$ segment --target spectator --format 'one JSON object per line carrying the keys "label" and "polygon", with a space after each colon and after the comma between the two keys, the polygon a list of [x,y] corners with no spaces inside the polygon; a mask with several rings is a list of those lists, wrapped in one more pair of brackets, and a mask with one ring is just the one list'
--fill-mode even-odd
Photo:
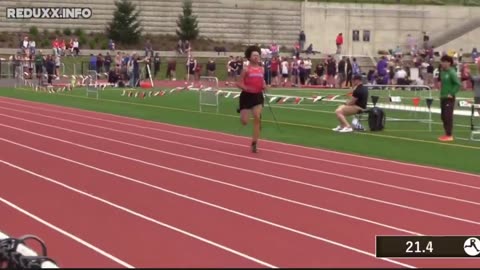
{"label": "spectator", "polygon": [[319,85],[324,85],[324,79],[323,81],[325,70],[325,63],[318,63],[315,70],[315,74],[317,75],[317,80],[316,84]]}
{"label": "spectator", "polygon": [[103,56],[100,52],[97,56],[96,61],[96,70],[97,74],[103,73],[104,61]]}
{"label": "spectator", "polygon": [[279,86],[279,75],[280,65],[280,61],[278,58],[278,56],[274,56],[272,59],[271,64],[271,71],[272,85],[275,86]]}
{"label": "spectator", "polygon": [[471,54],[471,55],[473,62],[476,62],[479,55],[479,52],[478,54],[477,48],[473,48]]}
{"label": "spectator", "polygon": [[288,80],[289,70],[289,64],[287,58],[283,58],[281,64],[281,71],[283,80],[282,85],[283,86],[285,86]]}
{"label": "spectator", "polygon": [[291,83],[293,87],[296,87],[299,83],[299,62],[298,62],[296,57],[293,57],[293,59],[291,63]]}
{"label": "spectator", "polygon": [[330,55],[329,55],[327,59],[327,85],[330,87],[334,87],[335,83],[335,79],[337,70],[337,67],[335,59]]}
{"label": "spectator", "polygon": [[52,55],[48,55],[46,60],[45,67],[48,75],[47,78],[47,83],[50,85],[52,85],[52,81],[54,76],[55,68],[55,63],[52,57]]}
{"label": "spectator", "polygon": [[29,40],[28,36],[25,36],[23,40],[20,45],[20,49],[21,48],[23,53],[25,53],[28,48],[29,50]]}
{"label": "spectator", "polygon": [[361,75],[361,72],[360,67],[357,62],[356,58],[353,58],[352,68],[353,74],[354,75]]}
{"label": "spectator", "polygon": [[161,61],[161,57],[160,59],[159,53],[155,53],[155,55],[153,59],[153,69],[154,77],[157,77],[157,75],[160,71]]}
{"label": "spectator", "polygon": [[397,85],[408,85],[409,83],[407,79],[408,74],[407,73],[404,69],[398,66],[396,68],[395,76],[394,76]]}
{"label": "spectator", "polygon": [[303,30],[302,30],[299,35],[299,44],[300,50],[304,51],[302,50],[304,50],[304,46],[306,41],[306,36]]}
{"label": "spectator", "polygon": [[236,78],[237,80],[240,75],[243,69],[243,59],[241,57],[237,56],[236,58],[237,66],[237,70],[235,76],[236,74]]}
{"label": "spectator", "polygon": [[170,80],[176,81],[176,60],[174,58],[170,58],[168,61],[166,73],[166,77]]}
{"label": "spectator", "polygon": [[236,75],[237,69],[237,61],[235,61],[233,56],[230,56],[230,58],[228,62],[227,63],[227,70],[228,76],[227,80],[226,85],[229,85],[230,83],[234,84],[235,82]]}
{"label": "spectator", "polygon": [[61,76],[60,71],[61,61],[61,57],[58,53],[55,57],[55,70],[56,80],[60,80],[60,74]]}
{"label": "spectator", "polygon": [[388,83],[388,79],[387,75],[388,69],[387,71],[388,64],[385,56],[382,56],[380,61],[377,64],[377,72],[378,78],[377,83],[380,84],[386,85]]}
{"label": "spectator", "polygon": [[96,72],[97,68],[97,57],[93,54],[90,55],[89,70],[95,70]]}
{"label": "spectator", "polygon": [[337,49],[336,53],[339,54],[341,54],[342,50],[343,42],[344,42],[343,39],[343,35],[344,34],[340,33],[337,35],[336,42]]}
{"label": "spectator", "polygon": [[207,64],[207,69],[206,67],[207,72],[207,76],[215,77],[216,68],[216,64],[214,59],[212,58],[210,58]]}
{"label": "spectator", "polygon": [[348,87],[352,87],[353,85],[352,79],[353,77],[353,66],[351,62],[350,58],[347,58],[346,63],[346,81],[345,86]]}
{"label": "spectator", "polygon": [[279,53],[279,46],[274,42],[273,42],[270,48],[271,53],[272,57],[274,57],[278,55]]}
{"label": "spectator", "polygon": [[310,76],[312,68],[312,62],[310,58],[308,56],[304,61],[305,75],[305,79],[308,83],[308,79]]}
{"label": "spectator", "polygon": [[108,45],[109,50],[111,51],[115,51],[115,44],[113,40],[111,39],[110,38]]}
{"label": "spectator", "polygon": [[45,62],[44,58],[42,54],[42,51],[39,51],[38,54],[35,55],[35,68],[37,76],[37,78],[40,80],[42,78],[43,74],[43,68],[45,64]]}
{"label": "spectator", "polygon": [[72,47],[74,54],[74,56],[78,56],[79,54],[79,43],[78,38],[75,38],[73,42],[73,47]]}
{"label": "spectator", "polygon": [[346,79],[346,66],[345,57],[342,57],[338,64],[338,74],[337,78],[338,82],[337,84],[339,88],[343,88],[343,85]]}
{"label": "spectator", "polygon": [[429,39],[430,41],[429,37],[426,32],[423,32],[423,37],[424,49],[430,48],[429,47]]}
{"label": "spectator", "polygon": [[153,57],[153,47],[150,40],[147,40],[145,46],[145,57],[149,56],[150,53],[150,57]]}
{"label": "spectator", "polygon": [[105,72],[108,73],[110,71],[111,67],[112,60],[111,56],[109,52],[106,52],[106,55],[104,59],[104,64]]}
{"label": "spectator", "polygon": [[29,46],[29,50],[28,50],[31,55],[35,55],[36,51],[36,42],[34,40],[30,40],[29,43],[28,48]]}
{"label": "spectator", "polygon": [[191,57],[190,57],[188,62],[187,63],[188,81],[192,80],[193,82],[195,79],[195,72],[197,68],[197,60],[195,58]]}

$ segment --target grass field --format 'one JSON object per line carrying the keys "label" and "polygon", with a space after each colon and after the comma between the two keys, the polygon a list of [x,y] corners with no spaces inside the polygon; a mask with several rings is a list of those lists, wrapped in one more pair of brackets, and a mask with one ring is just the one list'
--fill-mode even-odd
{"label": "grass field", "polygon": [[[333,112],[338,103],[329,101],[314,103],[306,100],[299,104],[272,104],[273,111],[280,126],[276,126],[270,110],[265,108],[262,136],[264,139],[362,154],[366,155],[478,173],[480,168],[474,161],[480,151],[480,143],[464,140],[457,140],[452,143],[442,143],[437,141],[437,137],[443,133],[438,114],[433,114],[432,132],[428,130],[428,124],[419,122],[399,122],[387,121],[387,128],[381,132],[359,132],[351,134],[339,134],[330,130],[337,125]],[[220,97],[219,114],[212,108],[205,107],[203,112],[199,112],[198,93],[193,91],[179,92],[144,99],[122,96],[119,89],[108,88],[100,93],[100,100],[85,96],[85,89],[76,89],[72,92],[52,94],[17,88],[18,89],[0,89],[0,95],[4,96],[48,103],[163,122],[247,136],[251,135],[251,126],[241,127],[236,110],[238,99]],[[291,95],[309,97],[316,95],[345,94],[342,90],[287,90],[272,90],[271,94]],[[456,136],[469,137],[469,116],[455,116],[456,126],[454,131]],[[387,116],[397,118],[424,118],[429,114],[420,112],[416,115],[406,112],[386,110]],[[398,91],[398,96],[402,96],[404,105],[409,105],[414,94],[409,91]],[[384,102],[388,93],[384,91],[371,91],[371,95],[378,92],[381,97],[379,102]],[[438,101],[435,100],[432,107],[438,107]],[[466,98],[472,93],[462,93]]]}

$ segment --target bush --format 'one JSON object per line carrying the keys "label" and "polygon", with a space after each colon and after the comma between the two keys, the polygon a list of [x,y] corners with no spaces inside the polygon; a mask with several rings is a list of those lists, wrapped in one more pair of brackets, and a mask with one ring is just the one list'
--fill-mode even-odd
{"label": "bush", "polygon": [[40,42],[40,45],[38,45],[42,48],[49,48],[51,47],[50,42],[50,41],[46,39],[42,39]]}
{"label": "bush", "polygon": [[69,36],[73,33],[72,32],[70,28],[67,28],[63,29],[63,34],[67,36]]}
{"label": "bush", "polygon": [[29,31],[29,35],[35,37],[37,37],[39,33],[38,28],[35,26],[31,26],[33,27],[30,27]]}
{"label": "bush", "polygon": [[80,35],[78,39],[80,46],[85,46],[83,45],[87,44],[87,39],[84,35]]}
{"label": "bush", "polygon": [[89,44],[89,48],[91,49],[95,49],[97,44],[94,40],[90,40],[88,46]]}
{"label": "bush", "polygon": [[100,42],[100,49],[105,50],[109,49],[108,48],[108,40],[104,40]]}
{"label": "bush", "polygon": [[55,30],[55,35],[58,36],[62,35],[61,34],[61,31],[58,29]]}
{"label": "bush", "polygon": [[80,40],[80,38],[85,36],[85,33],[83,29],[77,28],[76,30],[75,28],[74,35],[77,36]]}

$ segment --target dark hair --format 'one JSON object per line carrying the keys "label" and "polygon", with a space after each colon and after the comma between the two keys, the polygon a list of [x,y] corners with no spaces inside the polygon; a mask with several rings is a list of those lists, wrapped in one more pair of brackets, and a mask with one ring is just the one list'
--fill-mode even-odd
{"label": "dark hair", "polygon": [[261,52],[261,51],[260,47],[253,45],[254,46],[250,46],[246,49],[245,53],[245,57],[249,60],[250,60],[251,54],[254,52],[258,52],[260,56]]}
{"label": "dark hair", "polygon": [[451,66],[452,64],[453,66],[453,59],[452,57],[448,55],[445,55],[441,57],[441,62],[449,62]]}

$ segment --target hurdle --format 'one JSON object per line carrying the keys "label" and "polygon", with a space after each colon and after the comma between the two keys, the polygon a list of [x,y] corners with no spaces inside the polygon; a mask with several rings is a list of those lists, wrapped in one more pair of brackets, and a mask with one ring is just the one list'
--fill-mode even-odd
{"label": "hurdle", "polygon": [[98,75],[96,71],[94,70],[88,70],[88,73],[86,81],[86,96],[89,97],[89,93],[91,93],[95,94],[97,100],[98,99],[99,99],[98,85],[97,82]]}
{"label": "hurdle", "polygon": [[[462,100],[458,102],[458,106],[461,108],[468,109],[468,114],[470,118],[470,124],[469,122],[470,130],[470,136],[467,138],[456,136],[458,139],[474,141],[480,141],[480,128],[478,128],[475,124],[475,119],[477,115],[480,116],[480,104],[474,104],[470,102],[463,100]],[[464,112],[463,115],[467,115],[467,112]]]}
{"label": "hurdle", "polygon": [[[376,97],[376,102],[372,102],[373,105],[383,109],[408,112],[408,117],[404,118],[396,117],[389,117],[387,113],[387,121],[392,122],[419,122],[428,124],[428,130],[432,131],[432,108],[431,108],[433,101],[431,87],[427,85],[365,85],[369,90],[371,98]],[[413,93],[413,95],[407,96],[396,95],[397,91],[402,91],[402,93]],[[407,105],[403,103],[404,99],[411,99],[413,103],[412,105]],[[425,100],[424,106],[421,106],[420,101]],[[418,116],[420,114],[424,115],[423,118]],[[420,92],[424,94],[416,94]]]}
{"label": "hurdle", "polygon": [[218,83],[218,78],[216,77],[205,76],[201,76],[200,79],[201,84],[199,90],[199,112],[203,112],[202,106],[212,106],[216,107],[216,113],[219,113],[219,101],[218,90],[219,92]]}

